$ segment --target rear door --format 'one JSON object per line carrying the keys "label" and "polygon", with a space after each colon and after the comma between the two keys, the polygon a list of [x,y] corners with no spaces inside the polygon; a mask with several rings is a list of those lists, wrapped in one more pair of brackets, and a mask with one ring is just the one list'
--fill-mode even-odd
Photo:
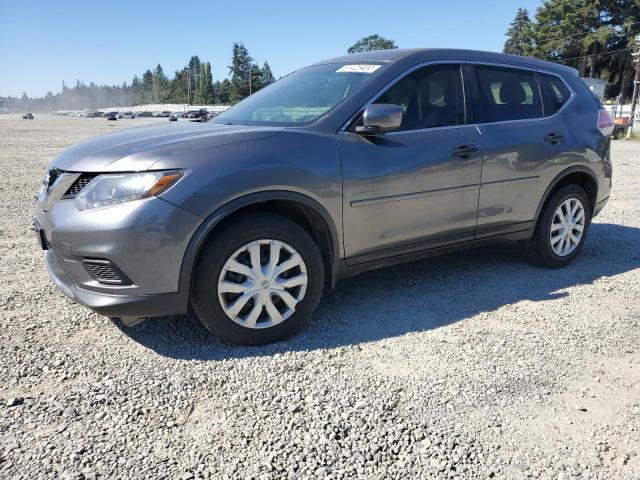
{"label": "rear door", "polygon": [[405,111],[402,126],[399,130],[374,137],[364,137],[351,131],[340,132],[339,137],[343,168],[344,222],[344,241],[349,263],[356,263],[433,248],[442,245],[472,240],[475,229],[482,158],[480,134],[475,126],[467,125],[465,118],[465,100],[461,64],[453,63],[428,65],[415,70],[396,82],[375,101],[400,105]]}
{"label": "rear door", "polygon": [[568,129],[560,115],[555,115],[559,108],[552,110],[550,105],[546,105],[547,117],[536,72],[526,69],[483,64],[472,66],[475,73],[480,131],[483,139],[483,155],[482,178],[479,199],[476,238],[480,238],[526,230],[531,227],[540,201],[549,183],[549,172],[554,170],[554,165],[561,164],[571,142]]}

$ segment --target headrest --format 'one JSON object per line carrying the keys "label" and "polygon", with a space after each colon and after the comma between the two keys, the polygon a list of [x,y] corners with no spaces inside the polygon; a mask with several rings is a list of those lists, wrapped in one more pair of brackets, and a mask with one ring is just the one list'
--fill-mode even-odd
{"label": "headrest", "polygon": [[499,93],[500,98],[501,102],[510,105],[520,105],[524,102],[526,98],[526,94],[523,87],[521,83],[515,79],[511,79],[506,81],[501,85]]}
{"label": "headrest", "polygon": [[449,76],[449,72],[438,72],[424,78],[420,83],[418,93],[422,103],[426,105],[434,104],[438,105],[437,101],[440,99],[447,105],[456,104],[458,97],[458,86],[456,82],[451,82]]}
{"label": "headrest", "polygon": [[444,100],[447,105],[456,105],[458,100],[458,93],[459,95],[458,87],[455,83],[449,82],[446,86],[444,92]]}

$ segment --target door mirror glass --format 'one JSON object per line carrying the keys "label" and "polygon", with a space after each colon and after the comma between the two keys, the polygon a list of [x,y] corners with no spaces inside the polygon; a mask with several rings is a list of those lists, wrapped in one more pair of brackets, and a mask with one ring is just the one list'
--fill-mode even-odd
{"label": "door mirror glass", "polygon": [[374,135],[400,129],[402,122],[404,110],[401,106],[393,104],[387,104],[382,103],[378,104],[372,104],[366,107],[362,117],[363,121],[362,125],[356,127],[356,132],[365,135]]}

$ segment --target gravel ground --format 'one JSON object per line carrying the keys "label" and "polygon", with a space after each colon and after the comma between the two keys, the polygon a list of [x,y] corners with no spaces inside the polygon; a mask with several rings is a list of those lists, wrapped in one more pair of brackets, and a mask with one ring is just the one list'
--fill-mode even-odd
{"label": "gravel ground", "polygon": [[640,479],[640,143],[613,142],[615,185],[611,201],[593,226],[583,254],[567,269],[552,271],[527,264],[512,245],[501,245],[369,273],[343,282],[322,302],[309,329],[291,340],[255,349],[220,345],[192,317],[152,319],[130,330],[69,301],[50,283],[30,229],[34,198],[46,165],[64,148],[89,136],[157,120],[145,119],[111,121],[37,115],[33,121],[0,115],[0,206],[0,478],[254,478],[259,479],[308,478],[454,478]]}

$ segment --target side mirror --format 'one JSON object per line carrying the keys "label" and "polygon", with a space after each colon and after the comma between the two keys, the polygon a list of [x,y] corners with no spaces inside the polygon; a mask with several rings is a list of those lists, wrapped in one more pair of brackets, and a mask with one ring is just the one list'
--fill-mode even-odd
{"label": "side mirror", "polygon": [[401,106],[393,104],[371,104],[365,108],[363,115],[363,125],[356,127],[355,132],[364,135],[376,135],[387,132],[396,130],[401,127],[404,111]]}

